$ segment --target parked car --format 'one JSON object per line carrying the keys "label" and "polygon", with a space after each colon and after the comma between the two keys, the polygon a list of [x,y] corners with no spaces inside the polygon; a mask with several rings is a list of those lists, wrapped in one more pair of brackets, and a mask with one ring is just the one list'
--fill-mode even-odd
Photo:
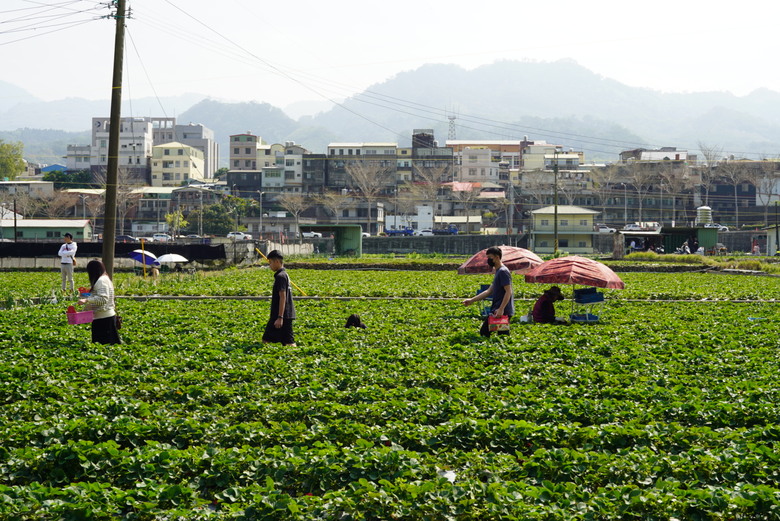
{"label": "parked car", "polygon": [[192,239],[197,239],[202,238],[200,235],[196,234],[190,234],[185,236],[187,237],[185,238]]}
{"label": "parked car", "polygon": [[303,232],[302,233],[302,237],[305,238],[322,238],[322,233],[311,231],[305,231]]}
{"label": "parked car", "polygon": [[119,243],[138,242],[138,238],[128,235],[120,235],[115,237],[115,242]]}
{"label": "parked car", "polygon": [[168,234],[164,233],[156,233],[152,235],[155,242],[168,242],[173,240],[172,236]]}
{"label": "parked car", "polygon": [[597,233],[615,233],[617,229],[607,226],[608,225],[601,223],[599,223],[594,226]]}
{"label": "parked car", "polygon": [[363,232],[362,232],[362,236],[363,238],[368,237],[372,236],[369,234],[371,233]]}
{"label": "parked car", "polygon": [[433,236],[434,234],[432,229],[423,229],[416,232],[415,233],[416,236]]}
{"label": "parked car", "polygon": [[155,242],[155,239],[152,237],[138,237],[139,242],[140,241],[149,242]]}
{"label": "parked car", "polygon": [[722,232],[729,231],[729,228],[727,226],[718,224],[719,223],[707,223],[703,225],[706,228],[714,228],[718,229],[719,232]]}
{"label": "parked car", "polygon": [[626,224],[623,228],[624,231],[642,231],[643,229],[639,224],[633,223],[629,223],[631,224]]}
{"label": "parked car", "polygon": [[227,234],[227,238],[234,240],[252,240],[252,236],[249,234],[242,232],[238,231],[234,231]]}

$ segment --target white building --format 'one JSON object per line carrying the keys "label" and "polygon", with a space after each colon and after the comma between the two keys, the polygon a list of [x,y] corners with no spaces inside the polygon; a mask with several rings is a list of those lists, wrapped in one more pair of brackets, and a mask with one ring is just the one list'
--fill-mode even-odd
{"label": "white building", "polygon": [[[200,151],[203,155],[203,178],[208,180],[213,178],[218,169],[219,155],[219,146],[214,137],[214,131],[201,124],[190,123],[186,125],[174,125],[174,139],[166,142],[175,141],[182,143]],[[165,142],[159,143],[155,142],[155,145],[162,144]]]}
{"label": "white building", "polygon": [[[132,177],[141,178],[145,180],[149,165],[147,159],[151,157],[153,144],[152,123],[150,118],[122,118],[120,122],[119,145],[119,167],[129,172]],[[106,171],[108,164],[108,158],[110,123],[110,117],[97,117],[92,119],[91,169]]]}
{"label": "white building", "polygon": [[455,179],[460,182],[481,183],[487,182],[498,183],[499,179],[499,162],[494,160],[494,155],[489,147],[467,147],[455,158],[456,164],[456,170]]}

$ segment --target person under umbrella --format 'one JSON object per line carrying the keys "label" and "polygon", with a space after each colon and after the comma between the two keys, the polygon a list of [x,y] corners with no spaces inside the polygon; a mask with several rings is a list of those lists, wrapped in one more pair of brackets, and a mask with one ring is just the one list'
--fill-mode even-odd
{"label": "person under umbrella", "polygon": [[564,299],[561,290],[558,286],[553,286],[543,292],[534,305],[532,313],[534,323],[557,324],[566,323],[565,321],[556,319],[554,303]]}
{"label": "person under umbrella", "polygon": [[[463,305],[468,306],[474,303],[485,299],[493,295],[490,313],[493,317],[508,316],[511,318],[514,314],[514,303],[511,273],[507,267],[502,264],[502,250],[497,247],[492,247],[487,249],[487,264],[495,270],[493,282],[487,289],[474,297],[464,300]],[[485,318],[479,334],[486,337],[490,337],[489,320],[489,316]],[[498,331],[497,334],[509,334],[509,331]]]}

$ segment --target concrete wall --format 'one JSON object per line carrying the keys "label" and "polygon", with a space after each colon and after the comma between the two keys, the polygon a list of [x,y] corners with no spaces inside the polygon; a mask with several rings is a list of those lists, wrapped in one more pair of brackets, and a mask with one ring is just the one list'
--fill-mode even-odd
{"label": "concrete wall", "polygon": [[492,246],[503,245],[527,247],[528,239],[526,235],[458,235],[454,236],[397,237],[372,237],[363,239],[363,254],[384,254],[393,253],[402,254],[417,253],[428,254],[432,253],[460,255],[471,255],[481,250]]}

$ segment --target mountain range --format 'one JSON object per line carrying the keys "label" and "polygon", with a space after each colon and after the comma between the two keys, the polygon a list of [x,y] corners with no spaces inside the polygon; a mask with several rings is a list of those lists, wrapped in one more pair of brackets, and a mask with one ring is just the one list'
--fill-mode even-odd
{"label": "mountain range", "polygon": [[[452,116],[457,139],[523,139],[542,140],[585,152],[586,161],[614,161],[622,150],[640,147],[674,146],[694,151],[700,142],[722,147],[725,153],[754,158],[779,155],[780,131],[780,93],[761,88],[743,97],[724,92],[668,93],[629,86],[599,75],[569,60],[550,62],[503,61],[468,70],[455,65],[432,64],[401,73],[335,105],[327,100],[297,103],[284,109],[265,103],[251,101],[236,103],[221,101],[194,93],[168,98],[124,99],[123,115],[175,115],[180,123],[199,122],[214,130],[223,155],[227,156],[228,135],[250,131],[269,142],[295,141],[313,152],[324,153],[329,141],[391,141],[408,147],[414,128],[432,128],[441,144],[447,139]],[[44,162],[62,162],[66,143],[87,144],[90,117],[108,114],[110,101],[92,101],[74,98],[44,103],[10,83],[0,82],[0,140],[22,140],[27,158]],[[32,129],[49,129],[46,135]]]}

